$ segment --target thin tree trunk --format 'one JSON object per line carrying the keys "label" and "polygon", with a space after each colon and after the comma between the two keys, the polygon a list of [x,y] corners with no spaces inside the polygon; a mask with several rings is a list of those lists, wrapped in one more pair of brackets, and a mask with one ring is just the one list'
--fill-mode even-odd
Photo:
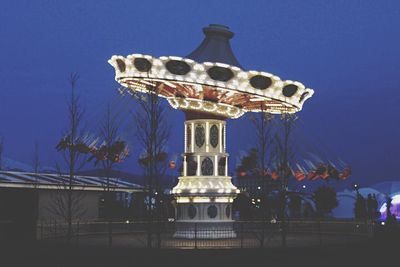
{"label": "thin tree trunk", "polygon": [[108,246],[111,247],[112,247],[112,220],[111,201],[110,182],[110,164],[107,165],[109,165],[106,170],[106,180],[107,184],[106,193],[106,215],[108,227]]}

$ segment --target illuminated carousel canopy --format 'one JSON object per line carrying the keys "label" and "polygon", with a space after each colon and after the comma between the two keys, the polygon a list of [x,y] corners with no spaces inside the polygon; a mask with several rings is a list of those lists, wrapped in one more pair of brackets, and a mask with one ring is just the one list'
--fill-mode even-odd
{"label": "illuminated carousel canopy", "polygon": [[115,68],[116,74],[115,78],[122,86],[127,87],[136,92],[148,92],[153,89],[159,96],[166,98],[172,107],[186,111],[191,111],[207,113],[227,118],[238,118],[246,112],[266,112],[275,114],[288,113],[294,113],[300,111],[305,101],[312,96],[314,91],[306,87],[300,82],[288,80],[282,80],[277,76],[267,72],[251,70],[247,71],[242,68],[233,53],[228,40],[233,37],[233,33],[229,31],[227,27],[212,24],[203,29],[206,36],[200,46],[185,58],[173,56],[154,57],[149,55],[133,54],[126,56],[113,56],[108,62]]}

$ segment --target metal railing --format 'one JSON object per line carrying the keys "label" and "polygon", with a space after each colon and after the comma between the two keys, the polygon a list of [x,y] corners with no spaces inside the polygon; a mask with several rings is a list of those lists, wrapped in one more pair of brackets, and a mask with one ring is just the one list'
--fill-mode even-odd
{"label": "metal railing", "polygon": [[[278,247],[283,245],[282,231],[286,230],[286,246],[311,246],[335,244],[361,241],[372,237],[374,223],[369,221],[345,221],[333,220],[329,221],[321,220],[287,220],[284,225],[279,221],[274,222],[264,221],[236,221],[226,228],[208,228],[200,223],[194,223],[186,224],[184,229],[179,228],[180,235],[177,236],[177,222],[145,222],[139,221],[111,222],[111,232],[109,232],[109,222],[87,221],[77,221],[72,223],[72,235],[69,240],[78,244],[95,245],[107,245],[109,235],[112,235],[112,246],[135,247],[178,248],[245,248]],[[49,240],[57,242],[63,242],[67,241],[68,224],[59,222],[38,222],[37,240]]]}

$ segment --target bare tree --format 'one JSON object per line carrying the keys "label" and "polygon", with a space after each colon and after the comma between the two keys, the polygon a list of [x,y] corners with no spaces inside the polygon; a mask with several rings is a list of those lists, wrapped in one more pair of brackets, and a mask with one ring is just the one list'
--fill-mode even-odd
{"label": "bare tree", "polygon": [[38,142],[35,142],[34,147],[32,158],[32,165],[34,173],[38,173],[40,169],[41,165],[39,153],[39,146]]}
{"label": "bare tree", "polygon": [[261,112],[257,114],[251,114],[250,119],[253,125],[255,131],[256,137],[256,141],[257,169],[256,176],[258,179],[259,190],[261,194],[261,204],[260,208],[262,212],[262,217],[269,217],[270,210],[268,200],[269,191],[271,188],[271,184],[272,180],[268,170],[271,166],[273,160],[272,153],[273,133],[273,129],[274,119],[273,115],[269,113],[265,113],[261,105]]}
{"label": "bare tree", "polygon": [[289,177],[292,175],[290,169],[289,163],[294,157],[294,152],[293,145],[291,137],[293,130],[296,119],[297,121],[297,116],[293,114],[283,114],[281,118],[280,122],[281,129],[276,133],[274,142],[275,144],[275,154],[277,161],[278,171],[281,183],[281,189],[287,190],[289,181]]}
{"label": "bare tree", "polygon": [[137,134],[138,140],[144,150],[144,154],[139,160],[140,165],[144,168],[145,172],[146,182],[148,212],[147,217],[149,223],[148,240],[148,245],[151,246],[152,230],[152,225],[154,208],[153,201],[157,192],[161,190],[160,178],[165,174],[167,155],[165,151],[166,144],[169,138],[169,126],[165,119],[165,110],[157,94],[157,87],[155,86],[148,85],[147,89],[147,93],[136,97],[137,101],[139,104],[139,109],[134,115],[137,128]]}
{"label": "bare tree", "polygon": [[[34,148],[32,158],[32,165],[34,173],[37,174],[39,171],[40,167],[39,148],[38,142],[35,142],[34,144]],[[34,200],[37,205],[35,205],[35,209],[34,212],[35,216],[35,220],[39,219],[38,218],[39,212],[38,206],[40,205],[38,204],[39,198],[39,181],[37,176],[35,176],[34,191]]]}
{"label": "bare tree", "polygon": [[3,170],[4,166],[2,165],[4,164],[3,160],[4,144],[4,137],[2,136],[0,136],[0,170]]}
{"label": "bare tree", "polygon": [[278,216],[281,221],[282,235],[282,245],[286,247],[286,211],[287,193],[288,189],[289,179],[292,175],[289,163],[294,157],[294,152],[291,137],[293,130],[294,124],[297,119],[296,115],[287,113],[283,113],[281,117],[280,124],[280,129],[276,134],[274,139],[275,149],[275,153],[277,164],[277,169],[279,176],[280,185],[278,201]]}
{"label": "bare tree", "polygon": [[[84,112],[79,97],[76,93],[76,85],[79,77],[78,77],[77,73],[71,73],[69,79],[71,90],[70,98],[67,103],[68,109],[68,127],[63,137],[55,148],[62,153],[65,165],[68,170],[67,177],[68,175],[67,181],[61,185],[64,192],[60,196],[65,196],[66,200],[59,203],[57,203],[59,208],[64,211],[59,214],[64,214],[65,220],[68,226],[67,231],[67,238],[69,243],[72,236],[72,222],[75,214],[80,214],[74,211],[76,210],[82,197],[76,197],[74,193],[75,176],[77,171],[83,167],[87,160],[83,155],[90,152],[85,144],[86,139],[82,131],[82,120]],[[58,165],[61,181],[61,169]]]}
{"label": "bare tree", "polygon": [[108,224],[108,241],[110,248],[112,245],[112,204],[113,200],[112,196],[113,186],[111,182],[111,173],[114,165],[121,162],[128,154],[128,150],[126,146],[126,143],[119,138],[119,126],[116,119],[116,116],[112,116],[110,106],[108,106],[105,119],[100,127],[100,137],[103,143],[99,149],[93,150],[93,154],[89,161],[95,158],[95,166],[99,162],[101,162],[105,178],[105,182],[103,187],[105,191],[105,213]]}
{"label": "bare tree", "polygon": [[250,119],[253,125],[255,132],[256,136],[257,158],[258,162],[257,163],[259,169],[260,167],[260,174],[264,176],[266,175],[266,170],[270,165],[272,160],[268,155],[271,150],[271,145],[273,142],[272,138],[273,130],[273,121],[274,117],[271,113],[265,113],[262,108],[258,114],[250,114]]}
{"label": "bare tree", "polygon": [[56,167],[60,181],[57,190],[54,190],[51,195],[51,203],[45,207],[47,211],[54,215],[56,219],[60,219],[67,224],[67,239],[69,242],[72,237],[72,224],[73,220],[79,219],[83,217],[87,210],[84,204],[85,195],[83,186],[78,189],[73,184],[71,187],[69,180],[69,174],[63,175],[62,171],[58,165]]}

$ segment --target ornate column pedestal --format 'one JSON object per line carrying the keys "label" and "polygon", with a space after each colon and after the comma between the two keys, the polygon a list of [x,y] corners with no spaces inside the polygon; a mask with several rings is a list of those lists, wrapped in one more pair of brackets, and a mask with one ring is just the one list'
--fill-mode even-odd
{"label": "ornate column pedestal", "polygon": [[176,231],[173,237],[180,238],[194,238],[205,239],[234,238],[236,235],[233,229],[232,208],[232,202],[238,192],[237,188],[232,184],[231,179],[228,175],[228,155],[225,150],[226,146],[226,140],[225,136],[226,128],[226,121],[219,119],[213,119],[190,119],[185,121],[185,152],[183,155],[183,176],[179,177],[179,181],[177,185],[172,191],[177,200],[176,215]]}

